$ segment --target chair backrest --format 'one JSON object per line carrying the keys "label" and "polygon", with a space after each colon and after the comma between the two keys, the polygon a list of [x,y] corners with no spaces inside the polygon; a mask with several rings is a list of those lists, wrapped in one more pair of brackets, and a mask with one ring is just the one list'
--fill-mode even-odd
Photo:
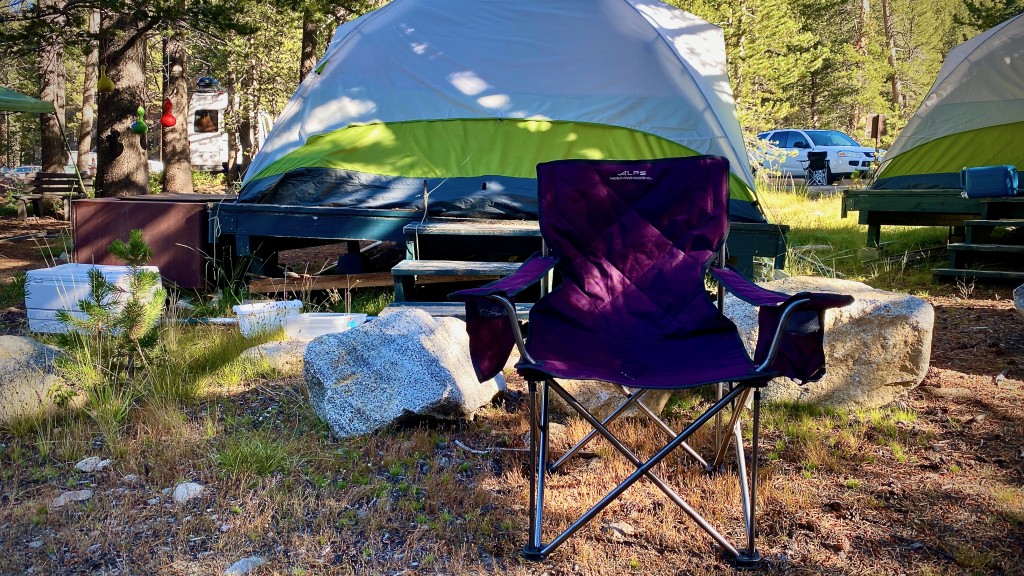
{"label": "chair backrest", "polygon": [[533,308],[538,313],[564,315],[589,331],[644,341],[681,336],[711,328],[725,321],[705,292],[704,277],[707,266],[725,241],[728,230],[728,160],[718,157],[702,156],[643,161],[563,160],[537,165],[540,230],[552,252],[560,258],[558,269],[563,283]]}
{"label": "chair backrest", "polygon": [[825,170],[827,166],[827,152],[821,151],[812,151],[807,153],[808,165],[808,170]]}

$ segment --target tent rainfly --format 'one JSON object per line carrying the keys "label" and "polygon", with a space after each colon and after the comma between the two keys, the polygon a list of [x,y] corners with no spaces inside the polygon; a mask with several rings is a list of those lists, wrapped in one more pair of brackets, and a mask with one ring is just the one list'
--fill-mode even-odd
{"label": "tent rainfly", "polygon": [[247,172],[238,201],[263,204],[422,209],[425,203],[430,214],[471,217],[530,218],[537,217],[535,167],[540,162],[568,158],[628,160],[709,154],[727,157],[731,167],[731,213],[734,220],[764,222],[753,193],[753,181],[727,75],[722,30],[694,16],[656,0],[398,0],[339,27],[323,58],[296,91]]}
{"label": "tent rainfly", "polygon": [[[38,114],[56,113],[55,106],[50,102],[28,96],[9,89],[0,87],[0,112],[20,112]],[[57,122],[68,157],[72,156],[71,151],[60,120],[58,117]],[[85,185],[76,165],[74,169],[81,190],[85,190]]]}
{"label": "tent rainfly", "polygon": [[965,167],[1012,165],[1024,169],[1024,81],[1024,15],[1019,15],[959,45],[950,51],[929,93],[887,153],[872,185],[872,189],[935,189],[960,187],[960,170]]}
{"label": "tent rainfly", "polygon": [[52,103],[27,96],[19,93],[12,90],[0,87],[0,111],[9,112],[22,112],[43,114],[44,113],[54,113],[55,109]]}

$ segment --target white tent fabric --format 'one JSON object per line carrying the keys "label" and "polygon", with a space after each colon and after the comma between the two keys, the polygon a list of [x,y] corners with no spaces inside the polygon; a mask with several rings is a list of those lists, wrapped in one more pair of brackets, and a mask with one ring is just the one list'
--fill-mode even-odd
{"label": "white tent fabric", "polygon": [[354,125],[435,119],[519,118],[582,122],[622,127],[657,135],[699,153],[726,156],[735,175],[753,189],[753,181],[726,71],[722,30],[695,16],[655,0],[394,0],[389,5],[339,27],[317,70],[302,82],[247,172],[246,183],[273,162],[302,147],[312,137]]}
{"label": "white tent fabric", "polygon": [[886,159],[890,160],[902,153],[948,135],[1004,124],[1024,121],[1024,13],[1007,21],[959,45],[950,51],[929,93],[918,110],[901,132],[886,154]]}

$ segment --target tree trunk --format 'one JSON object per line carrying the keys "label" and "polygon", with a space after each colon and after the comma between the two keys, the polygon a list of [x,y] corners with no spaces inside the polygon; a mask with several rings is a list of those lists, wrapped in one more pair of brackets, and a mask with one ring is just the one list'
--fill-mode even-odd
{"label": "tree trunk", "polygon": [[819,104],[819,84],[817,75],[813,72],[810,78],[810,96],[809,103],[810,125],[813,128],[819,128],[820,121]]}
{"label": "tree trunk", "polygon": [[[90,154],[92,150],[92,138],[95,124],[96,84],[98,77],[98,61],[99,57],[98,48],[94,45],[87,54],[84,69],[83,94],[81,112],[81,121],[79,131],[77,168],[84,177],[91,172]],[[100,14],[97,10],[90,11],[88,27],[91,34],[96,34],[99,29]]]}
{"label": "tree trunk", "polygon": [[[66,152],[66,144],[61,131],[65,113],[66,70],[63,61],[63,42],[59,33],[54,33],[42,39],[37,59],[40,82],[40,98],[53,104],[55,108],[55,114],[41,114],[41,126],[42,170],[46,172],[63,172],[68,160]],[[63,0],[41,0],[39,6],[42,11],[52,11],[58,14],[47,18],[54,30],[63,31],[67,25],[67,18],[59,13]]]}
{"label": "tree trunk", "polygon": [[225,85],[228,93],[228,104],[225,116],[225,128],[228,138],[228,156],[226,170],[226,181],[229,191],[238,178],[239,167],[238,162],[239,153],[238,134],[238,118],[239,112],[236,76],[233,71],[228,71]]}
{"label": "tree trunk", "polygon": [[147,159],[140,135],[131,132],[130,127],[136,119],[136,109],[145,103],[146,35],[152,25],[141,21],[131,14],[103,13],[99,57],[115,87],[113,92],[100,94],[98,105],[98,131],[96,191],[98,197],[126,196],[147,194],[149,181]]}
{"label": "tree trunk", "polygon": [[[868,28],[869,24],[870,6],[870,0],[861,0],[861,8],[858,16],[857,25],[857,35],[855,43],[855,50],[862,56],[867,56],[870,41]],[[849,120],[848,133],[852,134],[856,134],[859,127],[863,126],[863,122],[866,114],[863,104],[859,103],[854,107]],[[861,86],[865,85],[865,74],[862,68],[858,74],[858,79]]]}
{"label": "tree trunk", "polygon": [[189,116],[187,90],[188,82],[185,74],[186,54],[185,45],[179,32],[174,32],[164,40],[164,47],[166,67],[164,89],[164,98],[171,100],[173,114],[177,121],[174,127],[162,127],[162,144],[164,168],[162,184],[165,193],[194,193],[187,126]]}
{"label": "tree trunk", "polygon": [[891,101],[897,110],[902,109],[902,90],[899,72],[897,65],[897,59],[894,28],[893,26],[889,0],[881,0],[883,24],[888,62],[890,68],[891,74],[890,82],[891,86]]}
{"label": "tree trunk", "polygon": [[317,34],[319,23],[317,16],[308,7],[303,10],[300,65],[299,70],[299,79],[300,83],[314,68],[318,59],[317,48]]}

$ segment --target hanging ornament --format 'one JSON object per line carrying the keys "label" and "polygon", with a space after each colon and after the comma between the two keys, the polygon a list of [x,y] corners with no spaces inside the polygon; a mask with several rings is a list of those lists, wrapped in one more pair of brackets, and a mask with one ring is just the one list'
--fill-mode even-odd
{"label": "hanging ornament", "polygon": [[102,93],[112,93],[115,89],[115,85],[111,79],[106,76],[105,70],[106,66],[100,66],[100,75],[97,84],[97,92]]}
{"label": "hanging ornament", "polygon": [[137,110],[137,118],[130,128],[131,132],[141,135],[145,135],[148,131],[148,127],[144,119],[145,113],[145,109],[143,106],[139,106]]}
{"label": "hanging ornament", "polygon": [[164,112],[160,119],[161,125],[166,128],[176,126],[176,119],[172,112],[172,103],[170,99],[165,99],[163,105]]}

